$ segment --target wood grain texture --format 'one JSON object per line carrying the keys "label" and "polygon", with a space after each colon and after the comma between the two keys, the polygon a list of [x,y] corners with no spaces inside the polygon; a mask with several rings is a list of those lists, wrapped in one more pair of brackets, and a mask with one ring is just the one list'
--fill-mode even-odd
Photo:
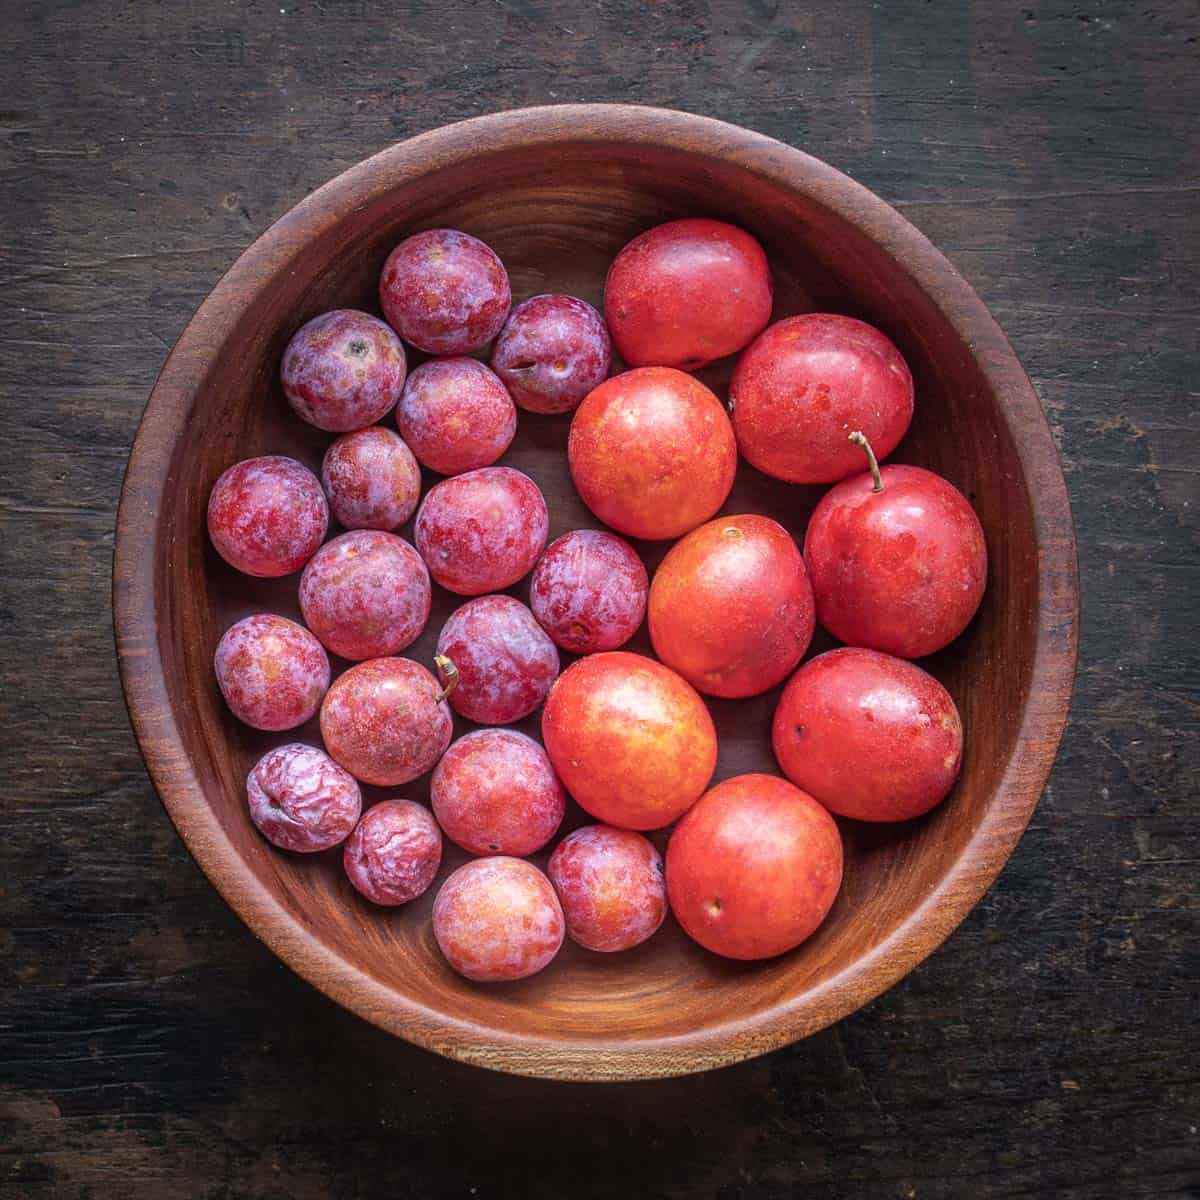
{"label": "wood grain texture", "polygon": [[[348,1195],[389,1178],[402,1194],[758,1196],[1186,1196],[1197,1180],[1194,920],[1197,653],[1194,638],[1196,401],[1191,363],[1197,305],[1195,16],[1191,5],[842,6],[838,18],[788,5],[566,5],[414,5],[402,21],[381,4],[211,7],[177,2],[155,7],[8,5],[0,186],[6,205],[3,389],[7,437],[0,443],[5,805],[2,996],[3,1196]],[[165,351],[217,277],[271,220],[336,171],[396,139],[481,110],[559,99],[631,99],[707,111],[816,152],[894,202],[962,268],[1000,320],[1039,389],[1060,445],[1078,523],[1085,600],[1080,685],[1058,767],[1034,820],[1000,880],[950,941],[909,978],[852,1019],[769,1058],[692,1080],[583,1090],[487,1074],[424,1054],[347,1015],[287,972],[232,916],[190,861],[150,789],[127,727],[113,670],[106,598],[114,507],[129,441]]]}

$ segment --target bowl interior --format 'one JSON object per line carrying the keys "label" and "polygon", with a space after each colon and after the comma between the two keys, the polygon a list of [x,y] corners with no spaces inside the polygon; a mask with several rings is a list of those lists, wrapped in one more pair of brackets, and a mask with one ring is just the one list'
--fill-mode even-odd
{"label": "bowl interior", "polygon": [[[194,402],[174,451],[159,524],[169,548],[157,565],[159,643],[175,718],[201,788],[235,854],[312,938],[382,987],[396,1007],[393,1028],[415,1007],[487,1031],[579,1045],[667,1039],[736,1022],[815,993],[886,939],[942,880],[977,828],[1011,755],[1031,679],[1037,603],[1037,556],[1027,484],[997,396],[948,319],[884,247],[819,201],[819,188],[803,196],[719,154],[566,140],[548,148],[481,147],[470,160],[411,175],[399,171],[386,187],[295,240],[284,265],[230,299],[237,308],[224,336],[196,360]],[[432,226],[462,227],[493,245],[510,270],[515,300],[541,292],[568,292],[600,305],[607,264],[630,237],[654,223],[691,214],[735,221],[762,239],[772,263],[777,295],[775,318],[815,308],[847,313],[877,324],[900,346],[916,376],[917,406],[912,430],[891,461],[915,463],[944,474],[972,499],[985,528],[990,556],[989,584],[980,615],[956,645],[927,662],[959,704],[967,732],[962,778],[950,798],[925,819],[892,828],[841,822],[847,851],[844,887],[826,923],[804,946],[774,961],[747,965],[720,960],[691,943],[671,920],[652,941],[632,952],[606,957],[568,945],[541,976],[504,986],[476,987],[447,969],[433,942],[429,918],[436,886],[420,900],[396,912],[372,908],[344,880],[338,852],[313,857],[277,853],[258,836],[245,813],[244,778],[256,758],[273,744],[318,738],[316,724],[288,734],[261,735],[236,723],[222,704],[210,667],[215,643],[228,624],[252,611],[271,610],[298,618],[297,578],[253,581],[227,568],[207,544],[204,516],[208,493],[219,472],[237,460],[262,453],[290,453],[317,470],[329,438],[294,419],[277,384],[279,358],[292,331],[315,314],[343,305],[378,312],[374,286],[387,251],[406,234]],[[567,471],[565,450],[570,418],[522,414],[515,443],[502,461],[531,475],[546,493],[552,535],[599,524],[577,497]],[[721,736],[717,779],[749,771],[776,771],[768,736],[778,689],[744,702],[709,701]],[[800,538],[819,492],[770,480],[742,462],[724,513],[764,512]],[[462,600],[436,588],[428,630],[405,655],[430,665],[440,624]],[[725,361],[702,375],[723,399],[732,363]],[[428,801],[428,778],[391,793]],[[668,545],[639,544],[651,570]],[[466,857],[448,844],[440,879]],[[630,648],[650,653],[644,628]],[[564,831],[585,819],[572,805]],[[832,645],[820,632],[810,654]],[[537,716],[520,727],[538,737]],[[793,1032],[806,1032],[801,1004]]]}

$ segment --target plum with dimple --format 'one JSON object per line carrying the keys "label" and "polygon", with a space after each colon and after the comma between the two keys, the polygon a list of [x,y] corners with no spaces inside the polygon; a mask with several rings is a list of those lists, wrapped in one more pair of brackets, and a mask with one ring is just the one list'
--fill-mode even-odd
{"label": "plum with dimple", "polygon": [[544,700],[559,671],[559,657],[554,644],[525,605],[508,595],[491,595],[473,599],[450,615],[439,636],[437,653],[451,661],[458,670],[458,683],[450,697],[451,706],[461,715],[480,724],[501,725],[520,720],[535,710]]}
{"label": "plum with dimple", "polygon": [[446,479],[429,490],[419,510],[415,527],[415,542],[436,583],[460,595],[479,595],[509,588],[531,570],[544,547],[550,524],[545,500],[538,486],[526,475],[509,467],[488,467]]}
{"label": "plum with dimple", "polygon": [[361,794],[357,781],[320,749],[300,743],[293,743],[272,749],[258,761],[247,777],[247,800],[251,820],[268,841],[285,850],[304,853],[324,851],[342,842],[355,827],[361,813]]}
{"label": "plum with dimple", "polygon": [[461,975],[476,982],[510,981],[530,976],[545,968],[561,948],[565,931],[563,912],[551,883],[541,871],[523,859],[501,856],[476,859],[459,868],[443,883],[433,906],[433,928],[436,941],[450,966]]}
{"label": "plum with dimple", "polygon": [[328,526],[329,512],[326,498],[314,474],[294,459],[275,455],[246,459],[227,469],[217,480],[210,495],[207,511],[207,523],[211,541],[223,559],[242,573],[264,578],[285,576],[301,568],[320,546]]}
{"label": "plum with dimple", "polygon": [[498,255],[480,239],[453,229],[431,229],[412,235],[394,248],[384,265],[379,284],[380,304],[388,323],[406,342],[427,353],[437,355],[467,354],[486,344],[500,331],[511,306],[511,290],[508,275]]}
{"label": "plum with dimple", "polygon": [[535,617],[558,646],[577,655],[618,649],[634,635],[642,622],[647,606],[648,578],[646,568],[632,546],[612,533],[595,530],[573,530],[552,542],[534,569],[530,586],[530,604]]}
{"label": "plum with dimple", "polygon": [[490,368],[470,357],[449,357],[430,360],[412,371],[395,412],[398,429],[421,464],[447,477],[489,466],[503,455],[513,440],[517,425],[517,410],[504,384]]}
{"label": "plum with dimple", "polygon": [[441,861],[442,841],[438,826],[427,808],[406,798],[377,803],[366,812],[347,840],[343,854],[343,866],[351,883],[365,898],[378,905],[395,907],[421,896],[433,882]]}
{"label": "plum with dimple", "polygon": [[329,541],[310,560],[301,577],[299,598],[304,620],[330,652],[355,661],[394,655],[414,642],[426,625],[431,605],[431,588],[425,564],[413,547],[397,535],[377,530],[352,530]]}
{"label": "plum with dimple", "polygon": [[445,699],[446,689],[426,668],[408,659],[387,656],[358,664],[340,676],[329,690],[321,706],[320,727],[328,754],[360,781],[380,786],[394,786],[411,781],[431,769],[449,745],[453,722]]}
{"label": "plum with dimple", "polygon": [[431,783],[431,802],[435,816],[449,839],[473,854],[531,855],[544,846],[558,829],[565,811],[565,793],[543,748],[531,738],[511,729],[480,729],[454,741],[435,769]]}
{"label": "plum with dimple", "polygon": [[662,925],[668,906],[662,858],[654,846],[642,834],[605,825],[594,825],[575,830],[560,843],[550,858],[547,871],[563,908],[568,934],[577,944],[599,952],[615,952],[632,948],[647,940]]}
{"label": "plum with dimple", "polygon": [[589,303],[571,296],[546,294],[527,299],[513,309],[492,350],[491,366],[504,383],[517,405],[530,412],[552,414],[568,412],[577,407],[587,394],[607,377],[611,361],[611,339],[602,317]]}
{"label": "plum with dimple", "polygon": [[296,414],[322,431],[340,433],[366,428],[390,411],[399,398],[406,376],[406,355],[401,341],[388,325],[377,318],[356,310],[335,310],[311,319],[293,336],[284,353],[281,365],[283,391]]}
{"label": "plum with dimple", "polygon": [[320,641],[305,627],[275,614],[255,614],[232,625],[220,639],[213,659],[218,685],[229,708],[238,719],[258,730],[279,731],[293,728],[313,717],[330,684],[330,663]]}
{"label": "plum with dimple", "polygon": [[327,449],[322,466],[322,482],[335,519],[346,529],[395,530],[407,522],[416,509],[421,489],[420,469],[411,450],[395,432],[377,425],[340,436]]}

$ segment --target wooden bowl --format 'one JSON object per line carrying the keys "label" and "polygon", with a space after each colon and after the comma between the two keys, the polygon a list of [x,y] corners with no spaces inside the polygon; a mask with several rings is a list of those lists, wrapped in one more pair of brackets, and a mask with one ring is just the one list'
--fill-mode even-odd
{"label": "wooden bowl", "polygon": [[[702,117],[632,106],[583,105],[539,108],[484,117],[425,134],[381,152],[313,193],[256,240],[201,305],[162,369],[133,446],[118,514],[114,575],[115,622],[122,678],[135,731],[152,778],[184,842],[225,899],[286,964],[347,1008],[424,1048],[503,1071],[568,1079],[615,1080],[695,1072],[761,1054],[827,1026],[880,994],[929,954],[980,899],[1012,851],[1046,783],[1068,710],[1076,650],[1077,583],[1073,531],[1064,480],[1038,399],[1001,331],[968,284],[915,228],[877,197],[820,161],[758,134]],[[249,767],[270,744],[318,738],[315,725],[287,735],[258,735],[230,717],[214,684],[214,644],[229,623],[255,609],[297,615],[296,578],[255,582],[225,567],[205,535],[205,502],[218,473],[238,459],[287,452],[316,467],[328,439],[293,417],[277,384],[281,350],[301,322],[334,306],[377,310],[375,286],[385,255],[406,234],[432,226],[460,227],[485,239],[508,264],[515,297],[560,290],[599,303],[607,264],[633,234],[685,214],[723,218],[751,230],[766,246],[777,285],[776,318],[812,308],[854,314],[882,328],[906,354],[917,384],[916,420],[893,461],[920,463],[948,477],[973,501],[987,534],[991,572],[982,610],[965,636],[929,663],[957,700],[967,729],[963,774],[951,798],[922,821],[882,829],[845,822],[846,881],[826,924],[797,951],[757,965],[724,961],[693,945],[671,921],[647,945],[609,957],[569,945],[545,973],[520,983],[477,987],[451,973],[434,945],[429,918],[435,888],[401,911],[375,910],[343,878],[339,852],[309,857],[274,851],[247,818],[243,784]],[[505,462],[530,474],[545,490],[552,535],[598,524],[573,491],[564,456],[570,418],[525,415]],[[775,769],[768,739],[777,691],[743,702],[712,702],[722,748],[716,777]],[[743,462],[725,512],[769,513],[800,537],[819,491],[766,479]],[[410,656],[429,665],[440,624],[461,600],[435,589],[434,615]],[[723,390],[730,362],[703,373],[710,385]],[[400,792],[427,800],[427,777]],[[667,546],[641,545],[651,569]],[[442,875],[463,859],[448,845]],[[644,630],[630,648],[649,652]]]}

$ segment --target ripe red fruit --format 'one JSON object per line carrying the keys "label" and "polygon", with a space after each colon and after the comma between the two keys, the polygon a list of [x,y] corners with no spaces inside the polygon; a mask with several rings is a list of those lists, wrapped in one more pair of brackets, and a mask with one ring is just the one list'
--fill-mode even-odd
{"label": "ripe red fruit", "polygon": [[431,470],[450,476],[489,466],[503,455],[514,438],[517,425],[517,411],[502,381],[487,367],[473,358],[457,357],[429,360],[410,374],[396,410],[397,427],[419,461]]}
{"label": "ripe red fruit", "polygon": [[567,295],[537,295],[514,307],[495,344],[490,362],[520,408],[537,413],[563,413],[574,409],[608,374],[611,361],[611,341],[603,319],[589,303]]}
{"label": "ripe red fruit", "polygon": [[491,857],[472,860],[451,874],[440,889],[433,906],[433,929],[438,945],[452,969],[476,982],[496,982],[525,978],[542,970],[556,956],[564,937],[564,919],[555,891],[546,876],[529,862],[511,857]]}
{"label": "ripe red fruit", "polygon": [[330,652],[351,660],[362,660],[395,654],[409,646],[423,631],[431,607],[431,588],[424,562],[410,544],[394,534],[376,530],[352,530],[326,543],[309,561],[300,579],[299,600],[304,621]]}
{"label": "ripe red fruit", "polygon": [[632,948],[647,940],[661,925],[668,909],[662,859],[655,847],[639,833],[603,825],[594,825],[575,830],[560,843],[549,860],[548,873],[562,905],[569,935],[577,944],[599,952],[614,952]]}
{"label": "ripe red fruit", "polygon": [[320,727],[327,751],[340,765],[362,782],[382,786],[393,786],[410,781],[430,770],[449,746],[452,728],[451,712],[445,701],[446,689],[420,664],[404,658],[380,658],[354,665],[334,682],[321,706]]}
{"label": "ripe red fruit", "polygon": [[327,449],[322,466],[322,481],[334,518],[347,529],[375,529],[391,531],[406,523],[416,509],[421,489],[420,469],[410,449],[396,433],[377,425],[340,436]]}
{"label": "ripe red fruit", "polygon": [[380,906],[395,906],[409,902],[424,893],[434,880],[441,860],[442,840],[438,827],[428,809],[407,799],[378,802],[365,813],[346,843],[343,855],[344,868],[351,883],[367,899]]}
{"label": "ripe red fruit", "polygon": [[655,573],[649,593],[649,630],[654,649],[660,659],[705,694],[728,698],[752,696],[776,685],[794,669],[810,643],[815,623],[812,592],[800,552],[791,536],[780,524],[764,516],[742,515],[716,519],[691,532],[671,549]]}
{"label": "ripe red fruit", "polygon": [[830,814],[810,796],[776,775],[750,774],[725,780],[705,794],[672,832],[666,859],[667,886],[672,911],[690,937],[712,952],[740,960],[768,958],[789,951],[810,936],[824,920],[837,895],[842,878],[843,854],[840,834]]}
{"label": "ripe red fruit", "polygon": [[588,395],[574,416],[568,442],[569,466],[574,483],[585,503],[601,520],[627,536],[655,540],[679,537],[716,513],[730,492],[736,471],[737,451],[729,419],[716,396],[696,378],[664,366],[632,370],[608,379]]}
{"label": "ripe red fruit", "polygon": [[508,595],[489,595],[472,600],[455,611],[446,622],[438,638],[438,654],[451,661],[458,671],[458,683],[450,697],[451,706],[462,716],[477,723],[496,725],[518,721],[533,712],[543,701],[559,672],[559,657],[554,644],[525,605]]}
{"label": "ripe red fruit", "polygon": [[330,685],[330,664],[324,648],[311,632],[295,622],[273,614],[254,614],[232,625],[220,639],[214,657],[214,667],[219,687],[230,710],[238,719],[256,729],[274,731],[292,729],[312,718]]}
{"label": "ripe red fruit", "polygon": [[397,245],[386,260],[379,282],[380,305],[388,322],[405,341],[426,353],[438,355],[466,355],[489,342],[501,329],[511,305],[510,281],[501,260],[489,246],[473,236],[456,230],[434,229],[415,234]]}
{"label": "ripe red fruit", "polygon": [[293,336],[284,353],[281,365],[281,379],[286,398],[299,417],[323,431],[340,433],[368,427],[393,408],[400,395],[406,376],[406,356],[399,338],[388,325],[373,316],[354,310],[337,310],[320,315],[307,323]]}
{"label": "ripe red fruit", "polygon": [[919,658],[941,649],[961,634],[976,613],[986,585],[987,555],[982,526],[966,498],[944,478],[918,467],[895,465],[879,468],[866,446],[872,469],[832,487],[815,508],[806,533],[804,555],[813,588],[818,622],[838,640],[907,658]]}
{"label": "ripe red fruit", "polygon": [[605,823],[638,830],[656,829],[671,823],[695,802],[709,782],[716,763],[717,743],[714,725],[702,699],[684,679],[658,662],[635,654],[613,651],[580,659],[561,675],[549,694],[543,711],[542,730],[546,752],[567,789],[584,810]]}
{"label": "ripe red fruit", "polygon": [[208,530],[214,547],[225,561],[238,570],[256,577],[280,577],[300,569],[320,546],[328,526],[329,511],[326,498],[316,477],[303,464],[284,456],[265,456],[244,460],[227,469],[217,480],[210,495],[207,511]]}
{"label": "ripe red fruit", "polygon": [[530,855],[544,847],[560,826],[565,810],[565,793],[542,746],[517,730],[485,729],[471,732],[453,743],[437,765],[431,781],[431,801],[434,812],[447,837],[472,854]]}
{"label": "ripe red fruit", "polygon": [[960,717],[950,694],[934,677],[906,660],[867,649],[845,647],[819,655],[799,669],[783,691],[773,722],[772,745],[781,767],[790,780],[839,815],[866,821],[902,821],[921,815],[939,803],[953,786],[961,764],[963,737]]}
{"label": "ripe red fruit", "polygon": [[542,492],[528,476],[510,468],[492,466],[447,479],[431,488],[422,503],[415,524],[415,542],[435,581],[448,590],[465,596],[501,591],[515,583],[533,568],[545,544],[550,524]]}
{"label": "ripe red fruit", "polygon": [[606,319],[619,353],[630,366],[669,366],[692,371],[743,348],[764,328],[772,314],[772,285],[767,259],[761,245],[745,231],[723,222],[702,218],[680,220],[657,226],[636,237],[621,250],[611,266],[606,280],[604,302]]}
{"label": "ripe red fruit", "polygon": [[740,356],[730,386],[730,399],[739,451],[751,464],[767,474],[795,483],[825,483],[837,481],[861,469],[861,458],[846,439],[851,430],[863,430],[882,459],[895,449],[912,420],[914,388],[910,371],[899,351],[885,335],[861,321],[835,314],[808,314],[789,318],[772,325]]}
{"label": "ripe red fruit", "polygon": [[558,646],[577,655],[617,649],[635,634],[645,616],[648,582],[646,569],[635,550],[618,536],[599,530],[574,530],[557,539],[548,548],[533,572],[530,587],[530,604],[535,617]]}
{"label": "ripe red fruit", "polygon": [[343,841],[353,830],[361,812],[361,794],[357,782],[322,751],[309,745],[294,743],[272,749],[258,761],[247,777],[247,803],[252,822],[272,844],[286,850],[303,853],[322,852]]}

